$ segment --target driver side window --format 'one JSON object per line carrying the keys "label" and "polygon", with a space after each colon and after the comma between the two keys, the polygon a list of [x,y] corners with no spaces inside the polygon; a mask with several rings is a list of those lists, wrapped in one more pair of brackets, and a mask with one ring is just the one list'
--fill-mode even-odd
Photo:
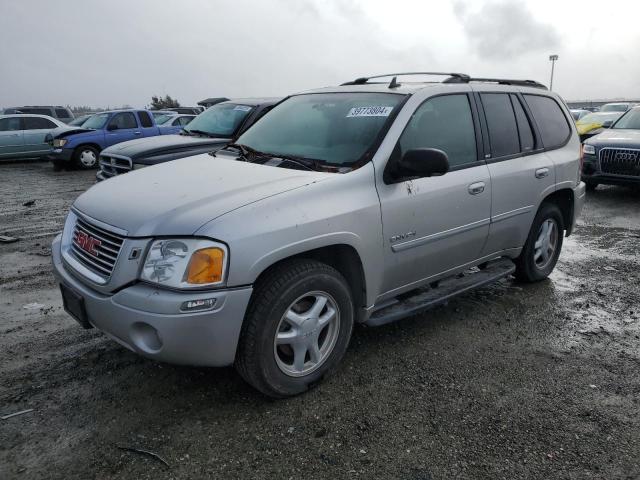
{"label": "driver side window", "polygon": [[475,162],[477,158],[476,140],[474,124],[468,97],[464,94],[454,94],[435,97],[426,101],[416,110],[400,138],[395,151],[401,157],[407,150],[422,148],[433,148],[443,150],[448,156],[450,168]]}
{"label": "driver side window", "polygon": [[119,129],[130,129],[137,128],[137,123],[134,114],[130,112],[117,113],[111,120],[109,124],[115,126]]}

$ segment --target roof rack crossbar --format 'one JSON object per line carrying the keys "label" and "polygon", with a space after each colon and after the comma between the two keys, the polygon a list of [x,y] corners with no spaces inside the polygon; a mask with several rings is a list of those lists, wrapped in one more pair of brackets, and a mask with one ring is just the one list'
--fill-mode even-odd
{"label": "roof rack crossbar", "polygon": [[463,83],[478,82],[495,83],[503,85],[523,86],[544,89],[548,89],[545,85],[533,80],[502,79],[496,78],[490,78],[470,77],[469,75],[461,73],[429,72],[406,72],[402,73],[392,73],[358,78],[352,81],[341,84],[344,86],[351,85],[364,85],[368,83],[387,83],[385,82],[369,82],[372,80],[389,77],[393,78],[388,88],[395,88],[400,85],[397,81],[397,76],[427,75],[438,76],[447,76],[441,83]]}
{"label": "roof rack crossbar", "polygon": [[[447,80],[451,78],[456,78],[461,83],[470,76],[461,73],[439,72],[404,72],[402,73],[392,73],[358,78],[352,81],[341,84],[344,85],[362,85],[367,84],[370,80],[391,77],[421,75],[444,76],[450,77]],[[385,81],[380,83],[386,83]]]}

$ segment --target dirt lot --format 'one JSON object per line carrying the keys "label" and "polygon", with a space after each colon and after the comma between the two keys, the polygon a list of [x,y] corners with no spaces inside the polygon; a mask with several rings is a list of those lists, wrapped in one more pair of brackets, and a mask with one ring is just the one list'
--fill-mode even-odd
{"label": "dirt lot", "polygon": [[[602,188],[590,195],[577,233],[567,240],[558,267],[549,281],[521,287],[510,280],[466,295],[430,313],[378,329],[357,329],[343,366],[334,377],[306,395],[284,401],[271,401],[252,390],[230,369],[196,369],[159,364],[134,355],[95,330],[84,331],[64,312],[50,267],[50,240],[62,227],[64,215],[74,198],[91,185],[94,172],[54,172],[47,163],[0,164],[0,234],[18,236],[20,242],[0,245],[0,416],[30,408],[33,412],[0,421],[0,479],[179,478],[395,478],[419,480],[461,478],[594,478],[601,479],[640,478],[640,239],[640,193],[621,188]],[[150,450],[164,457],[170,468],[153,458],[119,449],[122,445]]]}

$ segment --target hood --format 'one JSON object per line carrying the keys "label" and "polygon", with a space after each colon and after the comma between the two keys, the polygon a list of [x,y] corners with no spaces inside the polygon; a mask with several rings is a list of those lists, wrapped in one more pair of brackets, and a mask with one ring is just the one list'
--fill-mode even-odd
{"label": "hood", "polygon": [[172,134],[142,138],[133,140],[114,145],[102,151],[105,154],[114,154],[126,156],[134,160],[140,156],[152,156],[158,153],[166,153],[174,149],[179,150],[202,146],[212,145],[213,146],[227,144],[230,140],[227,138],[215,138]]}
{"label": "hood", "polygon": [[576,122],[576,126],[577,130],[580,135],[587,133],[593,130],[601,128],[605,121],[610,121],[614,122],[625,112],[598,112],[587,115]]}
{"label": "hood", "polygon": [[65,126],[59,127],[54,129],[49,132],[49,134],[53,139],[58,138],[63,138],[73,134],[91,132],[95,132],[95,129],[88,129],[76,126]]}
{"label": "hood", "polygon": [[640,148],[640,130],[624,129],[604,129],[602,132],[595,136],[590,138],[588,143],[600,147],[612,147],[610,146],[621,148]]}
{"label": "hood", "polygon": [[231,211],[271,196],[331,178],[335,174],[329,173],[297,170],[242,162],[230,156],[218,157],[203,154],[128,173],[96,184],[75,201],[74,208],[94,219],[127,231],[129,236],[134,237],[165,235],[192,235],[204,224]]}

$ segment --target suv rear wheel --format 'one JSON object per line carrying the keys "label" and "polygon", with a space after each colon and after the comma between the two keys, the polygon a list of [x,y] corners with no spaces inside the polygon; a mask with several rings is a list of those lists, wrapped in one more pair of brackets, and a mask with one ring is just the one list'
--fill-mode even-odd
{"label": "suv rear wheel", "polygon": [[349,286],[340,273],[328,265],[313,260],[297,259],[282,264],[266,275],[257,285],[243,327],[236,357],[236,368],[246,381],[268,396],[279,398],[290,396],[305,392],[334,370],[346,352],[353,327],[354,309]]}
{"label": "suv rear wheel", "polygon": [[521,281],[528,282],[535,282],[547,278],[553,270],[557,262],[562,247],[564,231],[564,223],[561,211],[554,203],[543,203],[534,220],[526,243],[520,255],[516,261],[516,278]]}

